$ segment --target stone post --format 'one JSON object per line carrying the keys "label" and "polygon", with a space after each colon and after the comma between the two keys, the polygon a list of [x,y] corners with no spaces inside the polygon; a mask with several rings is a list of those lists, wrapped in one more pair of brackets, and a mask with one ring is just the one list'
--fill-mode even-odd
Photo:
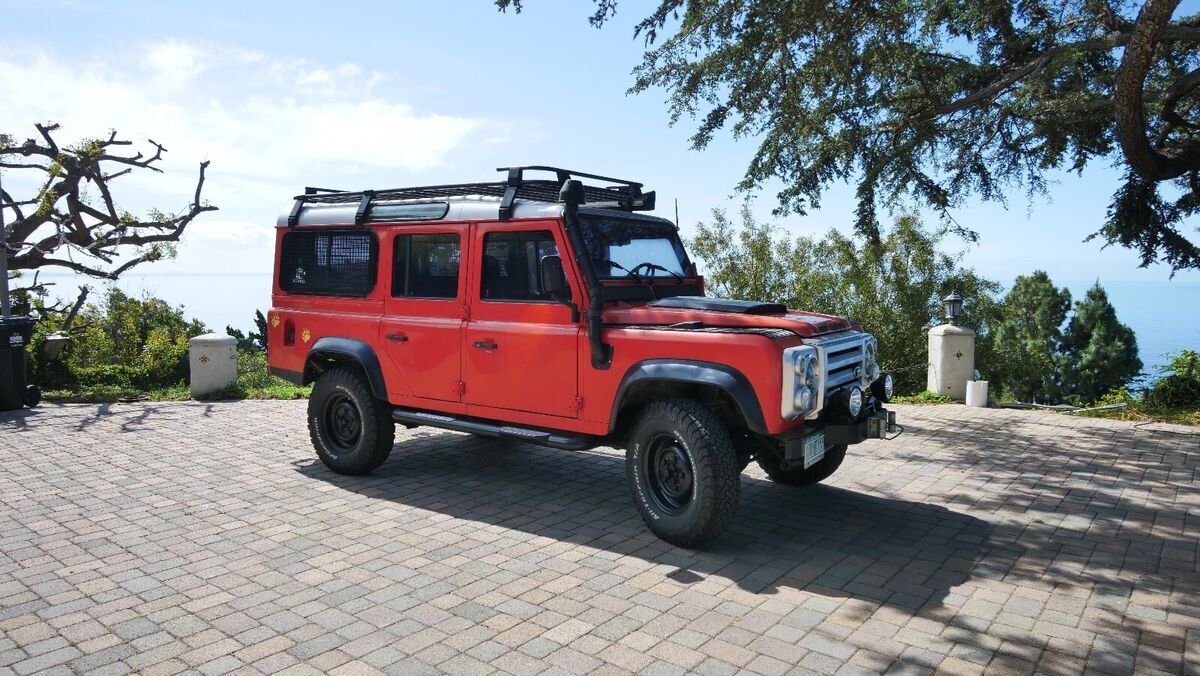
{"label": "stone post", "polygon": [[961,401],[966,398],[966,383],[973,378],[974,368],[975,332],[970,329],[955,325],[947,324],[934,327],[928,333],[929,341],[928,345],[929,365],[927,384],[927,390]]}
{"label": "stone post", "polygon": [[237,381],[237,358],[236,339],[226,334],[208,333],[189,339],[190,390],[193,397],[203,396],[233,386]]}

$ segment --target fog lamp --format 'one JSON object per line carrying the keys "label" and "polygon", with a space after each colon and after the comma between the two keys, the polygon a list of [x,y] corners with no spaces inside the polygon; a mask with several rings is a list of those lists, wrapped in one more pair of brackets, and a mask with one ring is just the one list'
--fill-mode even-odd
{"label": "fog lamp", "polygon": [[859,387],[855,386],[850,389],[847,401],[847,409],[850,415],[855,418],[860,414],[863,402],[863,395],[862,391]]}
{"label": "fog lamp", "polygon": [[890,400],[894,391],[894,379],[892,373],[885,373],[871,384],[871,391],[874,396],[882,402],[886,402]]}

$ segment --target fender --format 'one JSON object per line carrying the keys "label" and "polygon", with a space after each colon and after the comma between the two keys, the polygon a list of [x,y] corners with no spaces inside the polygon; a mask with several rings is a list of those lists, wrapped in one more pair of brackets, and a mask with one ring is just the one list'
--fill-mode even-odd
{"label": "fender", "polygon": [[613,402],[609,425],[610,434],[614,430],[620,407],[629,389],[637,383],[647,381],[656,381],[697,384],[715,387],[727,393],[733,400],[750,430],[762,434],[768,434],[765,421],[755,390],[744,374],[727,365],[704,361],[672,359],[649,359],[637,363],[630,367],[619,386]]}
{"label": "fender", "polygon": [[374,396],[379,399],[387,400],[387,392],[380,363],[372,347],[362,340],[339,337],[322,337],[315,341],[307,357],[302,385],[313,381],[318,372],[313,366],[315,361],[331,360],[336,361],[353,361],[361,366],[366,376]]}

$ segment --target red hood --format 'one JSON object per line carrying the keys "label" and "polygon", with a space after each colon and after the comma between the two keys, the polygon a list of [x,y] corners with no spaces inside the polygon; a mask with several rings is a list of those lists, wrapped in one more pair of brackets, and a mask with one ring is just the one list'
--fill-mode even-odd
{"label": "red hood", "polygon": [[861,330],[859,326],[849,320],[834,316],[790,310],[782,314],[746,314],[706,310],[654,307],[641,304],[630,304],[621,303],[605,307],[602,321],[607,325],[668,325],[684,322],[700,322],[705,326],[730,327],[776,328],[790,330],[802,337],[809,337],[849,329]]}

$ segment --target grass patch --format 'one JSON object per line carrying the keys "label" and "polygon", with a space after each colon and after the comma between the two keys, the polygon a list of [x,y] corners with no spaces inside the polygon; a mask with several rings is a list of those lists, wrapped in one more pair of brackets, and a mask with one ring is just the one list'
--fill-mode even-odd
{"label": "grass patch", "polygon": [[[206,401],[253,399],[278,400],[306,399],[312,390],[311,386],[300,387],[270,374],[264,356],[259,353],[241,353],[239,358],[237,383],[229,387],[197,398]],[[43,393],[43,400],[62,403],[108,403],[124,401],[188,401],[193,399],[188,387],[184,385],[146,390],[116,386],[97,385],[84,387],[77,390],[51,390]]]}
{"label": "grass patch", "polygon": [[1134,401],[1125,408],[1105,411],[1096,411],[1076,414],[1083,416],[1098,418],[1143,422],[1158,422],[1187,425],[1200,426],[1200,407],[1182,408],[1155,406],[1142,401]]}
{"label": "grass patch", "polygon": [[892,397],[888,403],[927,405],[935,405],[957,403],[951,397],[929,391],[925,391],[912,395],[897,395]]}

